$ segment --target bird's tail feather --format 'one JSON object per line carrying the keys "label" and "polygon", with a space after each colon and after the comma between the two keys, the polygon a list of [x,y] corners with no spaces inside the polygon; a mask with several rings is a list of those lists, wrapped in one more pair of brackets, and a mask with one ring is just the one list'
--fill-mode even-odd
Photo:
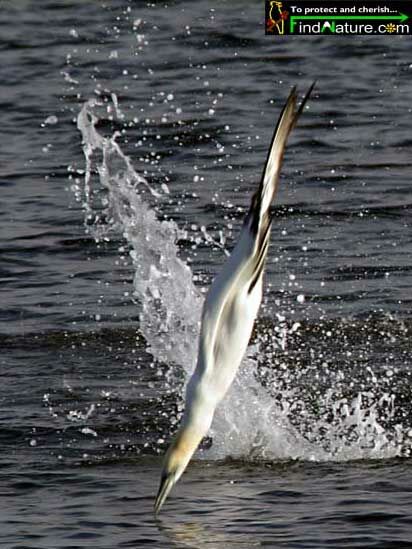
{"label": "bird's tail feather", "polygon": [[298,108],[296,108],[297,98],[296,87],[293,87],[280,115],[277,125],[274,132],[264,168],[259,188],[253,196],[249,216],[252,231],[256,234],[263,229],[265,233],[266,227],[270,220],[268,213],[276,191],[279,174],[284,152],[288,137],[303,110],[306,103],[313,89],[315,82],[313,82]]}

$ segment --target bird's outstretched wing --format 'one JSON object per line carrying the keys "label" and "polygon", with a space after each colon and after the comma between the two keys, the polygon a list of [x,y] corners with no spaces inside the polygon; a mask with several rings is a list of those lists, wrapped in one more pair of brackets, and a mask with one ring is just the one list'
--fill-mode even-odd
{"label": "bird's outstretched wing", "polygon": [[287,140],[313,88],[313,83],[298,108],[296,89],[292,90],[282,111],[273,136],[259,186],[253,197],[236,246],[220,272],[213,282],[204,303],[197,365],[187,387],[185,410],[179,430],[166,454],[161,480],[155,503],[155,513],[159,512],[170,491],[182,474],[201,440],[209,429],[217,405],[226,393],[232,382],[246,350],[261,300],[262,288],[262,276],[269,243],[271,221],[270,206],[276,191],[282,159]]}

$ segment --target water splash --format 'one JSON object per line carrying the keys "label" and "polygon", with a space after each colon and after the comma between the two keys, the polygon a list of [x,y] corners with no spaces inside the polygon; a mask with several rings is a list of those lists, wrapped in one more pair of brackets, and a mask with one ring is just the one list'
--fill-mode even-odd
{"label": "water splash", "polygon": [[[78,117],[78,127],[82,133],[86,165],[84,190],[86,219],[87,226],[96,239],[107,238],[114,233],[123,235],[129,246],[135,272],[134,279],[134,294],[141,307],[139,327],[147,342],[150,351],[157,360],[181,365],[188,371],[193,367],[197,349],[193,343],[197,336],[202,300],[193,283],[191,269],[179,258],[176,244],[179,234],[176,224],[171,221],[158,221],[155,212],[144,199],[145,191],[156,197],[160,194],[149,186],[146,180],[135,171],[128,157],[124,155],[116,141],[116,135],[108,139],[102,138],[95,128],[97,120],[93,110],[101,105],[93,100],[85,104]],[[94,160],[97,154],[102,155],[97,165],[97,180],[93,181]]]}
{"label": "water splash", "polygon": [[[325,367],[324,356],[308,343],[302,351],[309,352],[311,362],[298,368],[301,358],[295,356],[295,363],[289,364],[288,339],[299,334],[299,324],[288,325],[284,318],[278,315],[275,325],[271,324],[260,331],[254,345],[250,347],[234,383],[228,394],[217,410],[211,433],[213,444],[202,453],[208,460],[230,457],[253,459],[282,459],[299,458],[312,460],[376,458],[390,457],[410,453],[410,440],[407,429],[395,419],[396,400],[385,383],[377,380],[371,390],[351,388],[350,396],[341,394],[344,383],[336,378],[341,370],[334,372]],[[82,135],[86,163],[83,194],[86,228],[97,240],[120,234],[127,240],[135,271],[134,294],[140,308],[139,328],[154,359],[183,369],[187,378],[195,364],[202,300],[201,292],[195,287],[191,270],[180,258],[176,242],[181,232],[173,221],[160,221],[156,215],[152,200],[162,197],[135,169],[116,141],[117,134],[107,138],[102,137],[96,129],[100,104],[93,99],[84,104],[78,117],[78,127]],[[317,335],[328,341],[330,331]],[[116,101],[114,111],[122,114]],[[322,382],[322,371],[328,381]],[[307,385],[300,383],[306,377]]]}

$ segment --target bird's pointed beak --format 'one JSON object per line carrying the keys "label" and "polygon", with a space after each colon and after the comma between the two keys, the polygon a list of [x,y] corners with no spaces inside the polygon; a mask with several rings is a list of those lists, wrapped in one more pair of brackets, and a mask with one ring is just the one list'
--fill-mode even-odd
{"label": "bird's pointed beak", "polygon": [[162,476],[159,488],[154,507],[155,515],[159,513],[167,497],[175,483],[175,475],[172,473],[162,475]]}
{"label": "bird's pointed beak", "polygon": [[[170,446],[165,456],[162,474],[159,488],[154,507],[155,514],[157,515],[173,487],[179,479],[184,471],[191,457],[195,451],[204,433],[208,429],[200,429],[196,423],[190,429],[185,426],[181,427],[179,431]],[[210,428],[208,423],[207,428]]]}

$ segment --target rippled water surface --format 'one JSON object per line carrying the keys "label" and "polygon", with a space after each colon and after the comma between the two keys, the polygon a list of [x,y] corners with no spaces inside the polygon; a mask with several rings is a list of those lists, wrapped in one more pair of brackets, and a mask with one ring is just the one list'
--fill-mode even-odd
{"label": "rippled water surface", "polygon": [[[0,429],[1,546],[6,548],[169,547],[407,548],[412,546],[411,448],[412,444],[411,370],[411,194],[412,56],[408,37],[264,37],[262,2],[101,2],[25,1],[0,3],[2,143],[0,149],[1,224]],[[229,394],[218,411],[210,434],[156,521],[151,513],[163,455],[182,410],[182,389],[195,360],[199,318],[204,292],[231,249],[259,177],[277,116],[293,84],[303,93],[314,79],[318,84],[288,144],[276,205],[263,303],[247,357]]]}

